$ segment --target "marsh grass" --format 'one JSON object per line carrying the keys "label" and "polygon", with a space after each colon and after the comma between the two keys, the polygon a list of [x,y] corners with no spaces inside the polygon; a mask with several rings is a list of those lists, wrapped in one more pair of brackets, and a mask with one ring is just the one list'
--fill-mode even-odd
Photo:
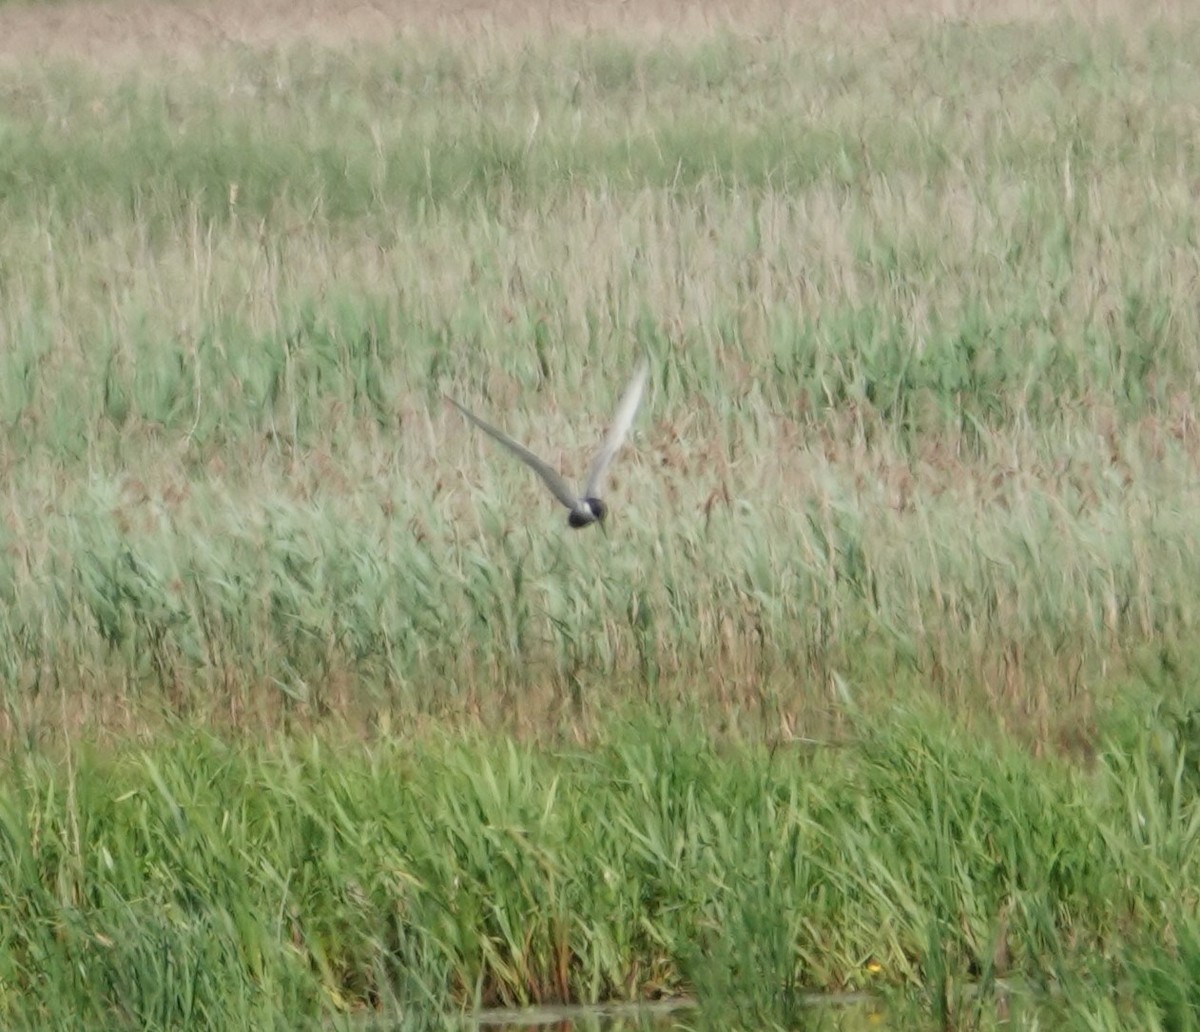
{"label": "marsh grass", "polygon": [[[643,997],[694,989],[710,1028],[797,1027],[810,988],[884,987],[920,1024],[992,1028],[1010,1006],[1070,1028],[1191,1028],[1196,944],[1196,825],[1197,421],[1196,21],[1124,12],[1021,20],[827,19],[653,39],[626,33],[438,36],[333,46],[215,47],[199,62],[147,54],[137,63],[8,59],[0,68],[0,713],[5,741],[0,836],[12,889],[0,927],[0,1019],[14,1025],[263,1027],[399,1012],[416,1027],[477,1004]],[[652,356],[652,383],[631,444],[614,469],[609,533],[571,534],[535,480],[442,404],[450,392],[577,476],[640,354]],[[1010,975],[1033,992],[998,1004]]]}
{"label": "marsh grass", "polygon": [[[57,62],[6,67],[0,392],[5,480],[0,637],[8,728],[37,735],[60,719],[128,728],[162,711],[241,725],[337,713],[361,723],[459,717],[533,728],[585,721],[596,694],[702,698],[780,729],[827,726],[843,683],[863,700],[916,684],[967,711],[997,715],[1041,745],[1086,741],[1096,701],[1139,651],[1188,638],[1200,565],[1195,542],[1196,228],[1188,170],[1195,154],[1186,100],[1196,85],[1194,26],[1061,19],[1038,25],[897,23],[886,37],[830,27],[762,39],[726,32],[653,47],[622,38],[537,40],[512,49],[478,35],[455,45],[214,51],[205,75],[151,61],[136,70]],[[569,537],[535,483],[439,403],[449,391],[578,472],[640,350],[654,355],[654,387],[612,488],[617,515],[610,536]]]}
{"label": "marsh grass", "polygon": [[[1165,716],[1118,721],[1089,773],[1056,759],[1034,759],[1015,743],[986,745],[925,706],[860,726],[855,747],[812,752],[715,743],[695,721],[610,723],[607,739],[583,748],[537,748],[458,734],[349,749],[315,739],[233,747],[226,741],[185,731],[150,745],[78,749],[56,762],[31,751],[10,758],[0,799],[1,836],[13,907],[0,944],[6,991],[0,1003],[7,1024],[60,1021],[69,1013],[112,1027],[172,1027],[236,1018],[259,1027],[307,1017],[399,1012],[437,1024],[448,1008],[696,993],[702,1027],[791,1027],[820,1020],[803,1001],[807,989],[861,987],[895,994],[896,1015],[915,1006],[942,1027],[986,1027],[1003,981],[1017,1010],[1061,1014],[1066,1028],[1100,997],[1170,1022],[1192,1007],[1174,974],[1189,968],[1196,927],[1195,875],[1196,795],[1180,784],[1161,748],[1175,726]],[[930,986],[928,1004],[912,992]]]}

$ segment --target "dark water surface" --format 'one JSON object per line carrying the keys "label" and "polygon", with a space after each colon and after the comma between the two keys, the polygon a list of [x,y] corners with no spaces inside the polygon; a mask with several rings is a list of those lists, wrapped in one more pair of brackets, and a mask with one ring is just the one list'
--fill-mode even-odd
{"label": "dark water surface", "polygon": [[[551,1028],[567,1032],[667,1032],[677,1029],[690,1029],[696,1026],[697,1006],[694,1000],[682,998],[654,1002],[587,1006],[550,1006],[522,1009],[498,1009],[481,1012],[468,1019],[468,1027],[485,1032],[513,1032]],[[879,1002],[866,993],[815,994],[805,1001],[805,1006],[823,1014],[819,1020],[814,1013],[814,1022],[819,1028],[849,1032],[868,1029],[878,1030],[886,1028],[879,1013]]]}

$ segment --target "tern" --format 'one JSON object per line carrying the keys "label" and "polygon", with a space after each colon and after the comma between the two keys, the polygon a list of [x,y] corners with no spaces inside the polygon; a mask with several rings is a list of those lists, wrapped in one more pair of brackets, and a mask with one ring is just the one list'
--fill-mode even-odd
{"label": "tern", "polygon": [[555,469],[528,449],[498,429],[474,414],[454,399],[447,396],[447,400],[480,429],[507,448],[538,475],[556,498],[569,510],[568,525],[577,529],[605,520],[609,508],[599,496],[605,474],[622,445],[637,411],[649,373],[649,362],[643,359],[621,398],[606,438],[592,460],[582,495],[577,495]]}

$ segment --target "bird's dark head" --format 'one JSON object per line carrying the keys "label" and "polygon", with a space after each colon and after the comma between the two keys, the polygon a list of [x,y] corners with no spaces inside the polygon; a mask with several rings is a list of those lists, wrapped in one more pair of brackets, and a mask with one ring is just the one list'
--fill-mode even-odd
{"label": "bird's dark head", "polygon": [[582,500],[582,504],[578,508],[571,510],[567,520],[570,526],[577,529],[599,522],[603,522],[606,517],[608,509],[605,503],[599,498],[589,497]]}

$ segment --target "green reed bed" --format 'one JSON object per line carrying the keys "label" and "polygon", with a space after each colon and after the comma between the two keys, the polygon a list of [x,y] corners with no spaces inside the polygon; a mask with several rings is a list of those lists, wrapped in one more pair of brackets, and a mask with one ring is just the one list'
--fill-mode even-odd
{"label": "green reed bed", "polygon": [[8,890],[0,950],[5,1024],[56,1023],[71,1015],[108,1027],[171,1027],[239,1021],[258,1026],[317,1017],[406,1013],[412,1020],[475,1005],[629,998],[689,991],[705,1027],[795,1022],[807,991],[860,986],[905,1000],[928,1020],[941,1008],[953,1008],[956,1022],[995,1007],[997,979],[1016,984],[1014,1006],[1086,1027],[1121,1027],[1102,1015],[1136,1008],[1169,1028],[1188,991],[1168,978],[1193,963],[1197,930],[1196,853],[1195,732],[1182,710],[1117,723],[1088,772],[975,736],[923,709],[895,712],[885,724],[858,724],[842,747],[772,749],[733,739],[716,744],[691,716],[612,721],[606,736],[583,747],[522,746],[482,736],[352,744],[314,739],[266,745],[186,733],[147,746],[76,750],[55,762],[29,751],[10,757],[0,797],[0,838]]}

